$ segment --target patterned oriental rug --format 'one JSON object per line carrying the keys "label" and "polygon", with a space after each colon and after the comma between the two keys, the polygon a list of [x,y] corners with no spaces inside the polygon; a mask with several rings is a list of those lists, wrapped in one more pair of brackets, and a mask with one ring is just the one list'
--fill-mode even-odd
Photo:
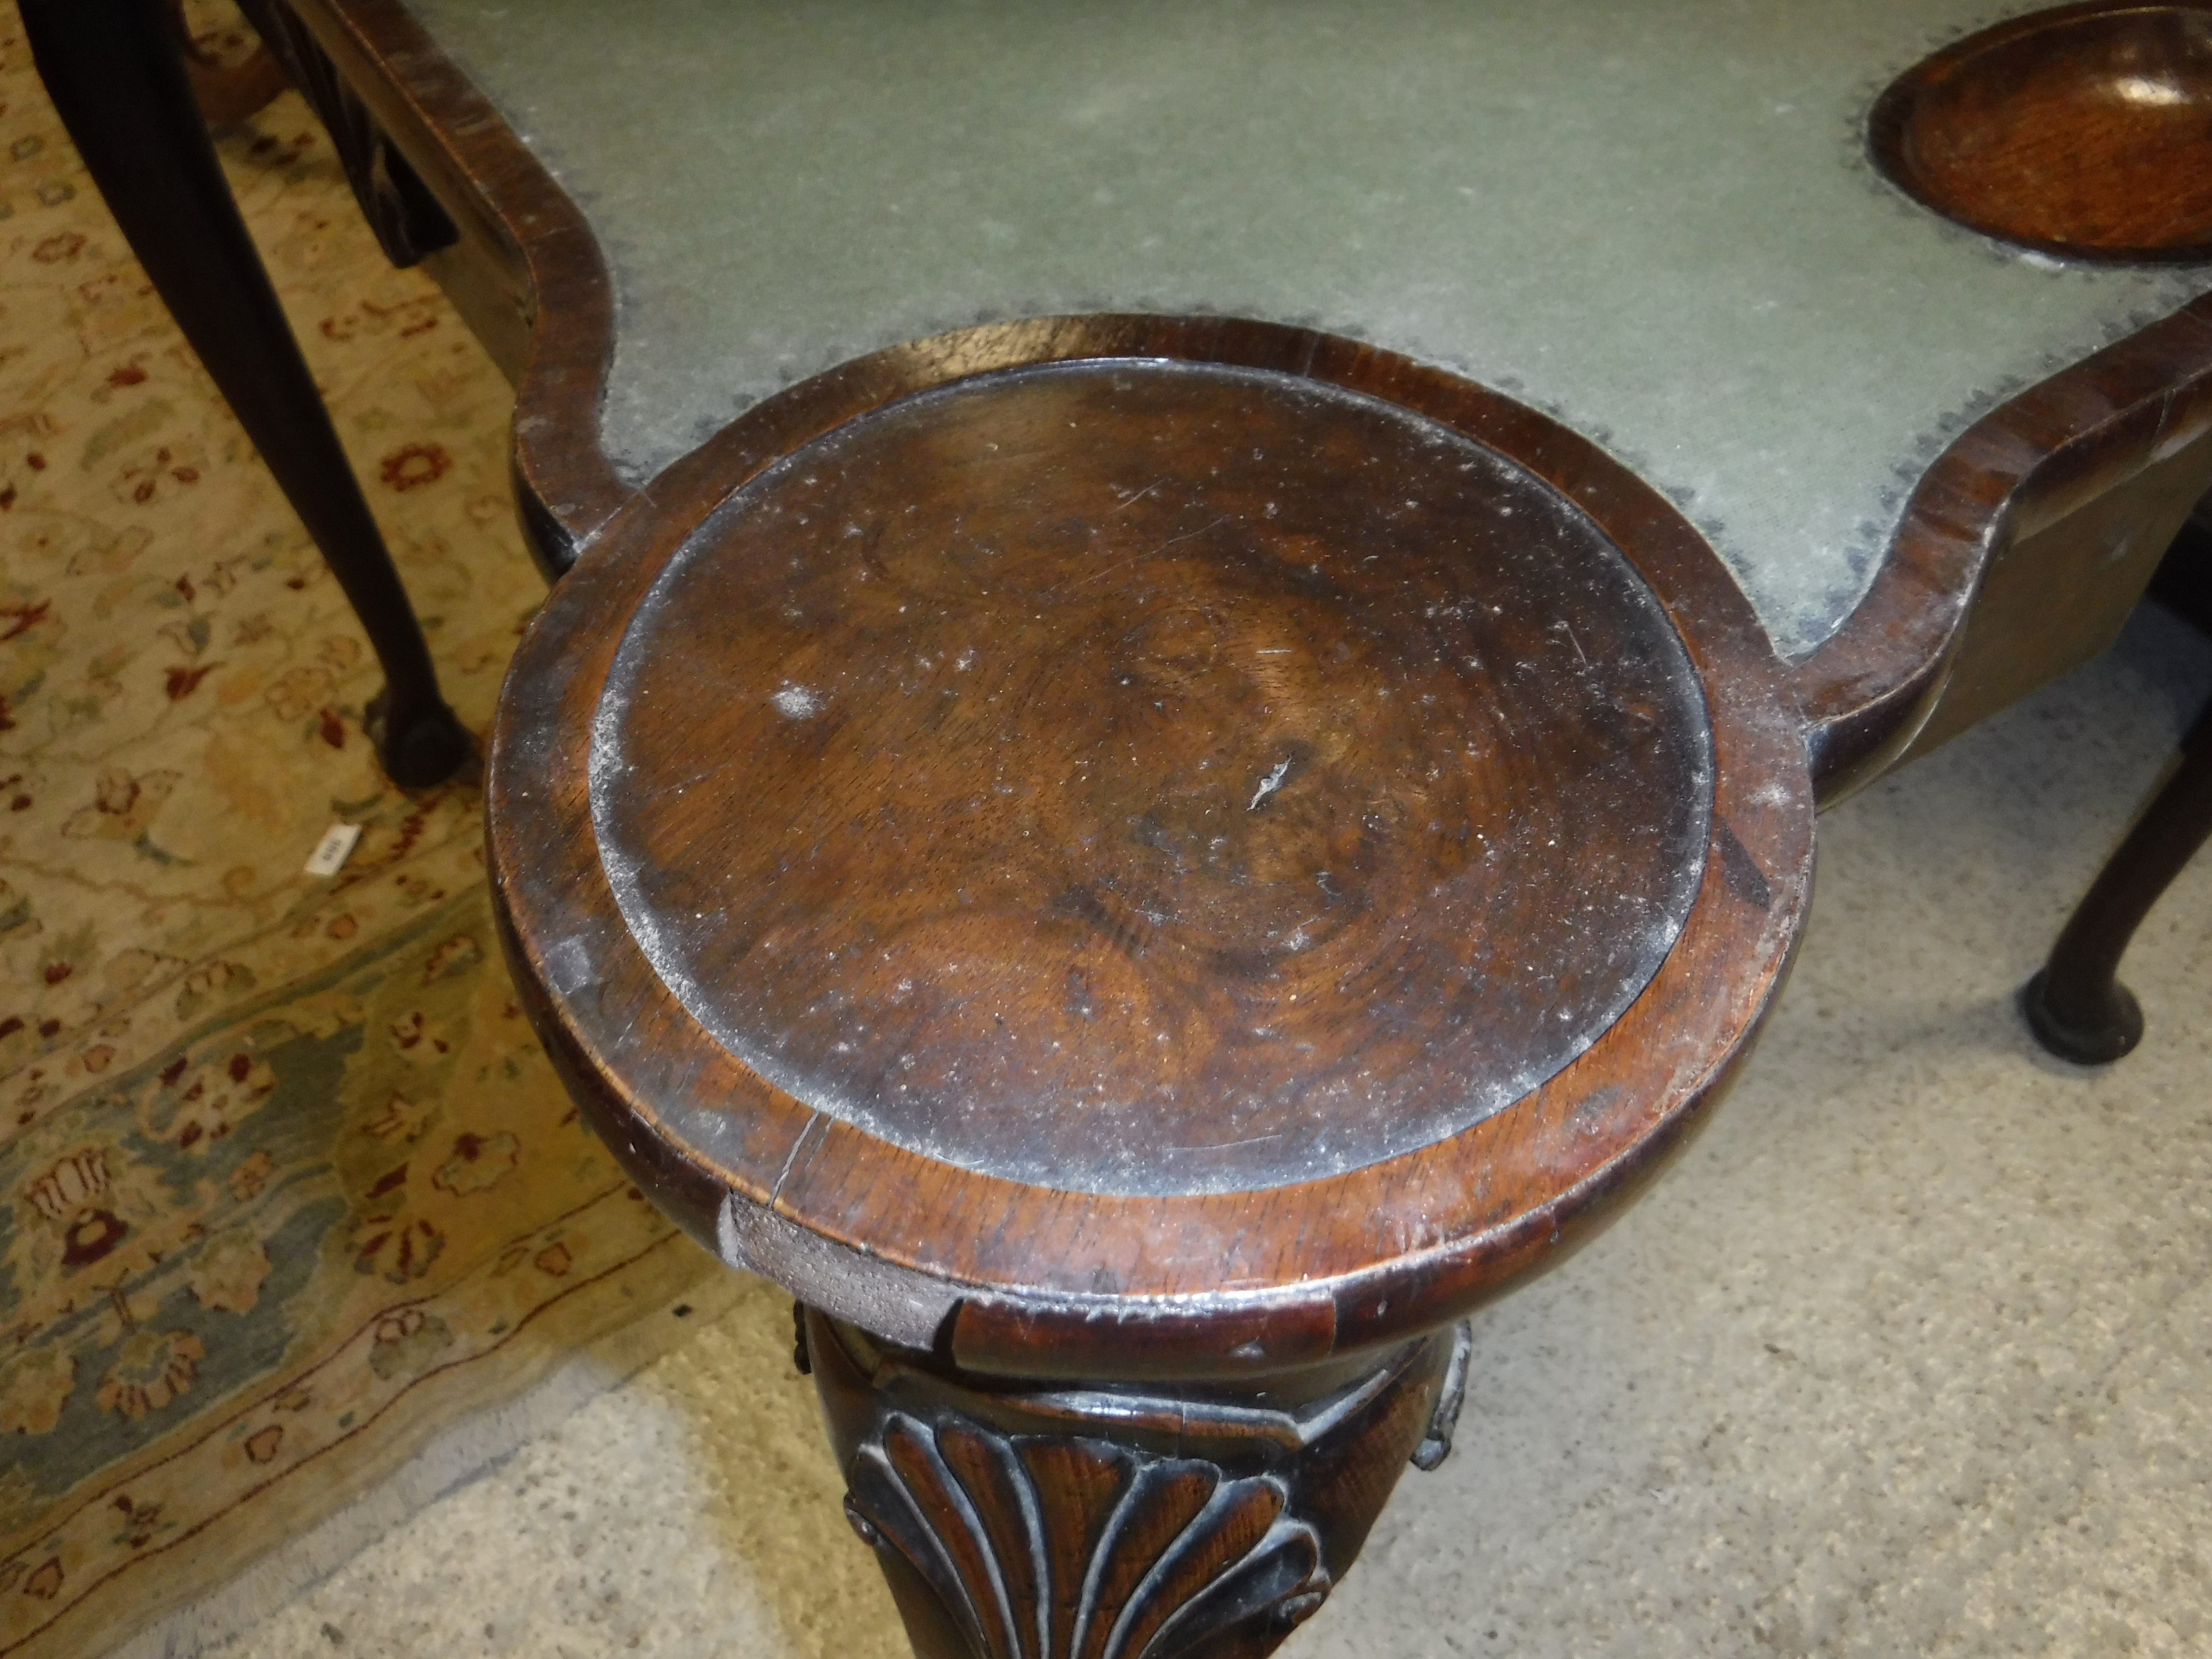
{"label": "patterned oriental rug", "polygon": [[[616,1327],[715,1295],[716,1268],[644,1204],[576,1119],[521,1017],[498,958],[483,885],[479,797],[469,785],[410,796],[383,781],[360,725],[380,678],[338,590],[129,254],[46,101],[10,9],[0,40],[0,1655],[96,1655],[174,1609],[200,1604],[155,1638],[179,1651],[252,1615],[209,1595],[271,1547],[305,1534],[442,1431],[449,1481],[504,1448],[497,1433],[452,1441],[455,1423],[499,1419],[508,1445],[531,1425],[510,1403]],[[292,94],[221,139],[227,167],[396,551],[456,708],[482,733],[511,644],[543,591],[515,533],[505,476],[506,386],[425,277],[388,269],[361,223],[321,129]],[[362,825],[360,844],[336,878],[307,878],[301,865],[331,823]]]}

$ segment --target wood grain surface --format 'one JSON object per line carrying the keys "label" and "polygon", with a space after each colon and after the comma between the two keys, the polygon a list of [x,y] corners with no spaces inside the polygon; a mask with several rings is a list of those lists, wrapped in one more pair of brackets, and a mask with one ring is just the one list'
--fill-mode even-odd
{"label": "wood grain surface", "polygon": [[2202,260],[2212,256],[2212,6],[2203,0],[2095,0],[2010,20],[1954,44],[1910,70],[1879,100],[1869,122],[1869,147],[1878,166],[1904,189],[1944,216],[1993,236],[2068,258],[2143,262]]}
{"label": "wood grain surface", "polygon": [[1215,368],[1128,364],[986,378],[891,405],[808,446],[750,486],[689,540],[631,621],[609,677],[593,762],[597,836],[627,923],[702,1027],[782,1090],[871,1134],[927,1157],[1042,1187],[1136,1194],[1242,1190],[1341,1172],[1432,1143],[1517,1100],[1605,1031],[1674,944],[1705,860],[1710,773],[1703,708],[1687,659],[1650,591],[1585,516],[1492,452],[1395,408],[1297,378]]}
{"label": "wood grain surface", "polygon": [[[810,1302],[984,1371],[1075,1376],[1262,1372],[1429,1330],[1553,1252],[1656,1164],[1729,1077],[1780,981],[1799,928],[1809,873],[1812,814],[1799,718],[1763,631],[1713,553],[1665,501],[1583,440],[1506,398],[1393,355],[1299,330],[1216,320],[1084,317],[969,331],[866,357],[763,404],[682,464],[613,524],[556,594],[521,646],[502,702],[490,775],[490,862],[519,980],[585,1109],[660,1201],[724,1253],[797,1285]],[[1560,556],[1586,620],[1633,649],[1654,603],[1677,635],[1703,708],[1711,762],[1693,894],[1673,947],[1613,1024],[1513,1103],[1427,1143],[1285,1183],[1272,1170],[1233,1190],[1075,1192],[896,1143],[767,1075],[703,1025],[618,904],[593,806],[593,749],[615,744],[635,696],[611,692],[632,629],[655,627],[692,550],[729,536],[756,496],[774,501],[812,443],[883,410],[884,442],[905,432],[902,401],[984,374],[1023,398],[1103,398],[1117,379],[1170,373],[1210,397],[1295,375],[1325,444],[1370,421],[1369,445],[1429,423],[1436,453],[1465,459],[1468,439],[1505,460],[1589,532],[1534,532],[1529,544]],[[1413,585],[1480,580],[1447,569],[1449,539],[1417,557],[1391,538],[1405,496],[1378,489],[1319,547],[1265,516],[1265,469],[1234,427],[1189,436],[1175,469],[1256,508],[1246,553],[1202,516],[1188,556],[1218,592],[1247,580],[1294,653],[1375,625],[1388,585],[1362,599],[1350,572],[1407,560]],[[1593,847],[1644,836],[1680,803],[1621,798],[1606,770],[1680,781],[1683,760],[1632,756],[1633,710],[1611,724],[1571,697],[1558,707],[1558,801],[1571,804],[1587,759],[1596,823],[1576,829]],[[781,743],[836,723],[788,720],[746,647],[752,629],[783,626],[733,605],[696,603],[688,625],[700,649],[684,720],[737,719],[699,711],[741,682],[772,700],[742,714]],[[1158,546],[1185,519],[1139,520],[1116,573],[1113,524],[1009,515],[1018,561],[1078,556],[1133,593],[1182,567]],[[1291,771],[1250,811],[1278,753],[1237,752],[1248,857],[1370,833],[1326,800],[1301,808]],[[665,749],[652,768],[602,775],[602,800],[672,792],[722,765],[766,761],[757,790],[799,820],[823,779],[763,746],[738,753]],[[1093,1007],[1112,994],[1137,934],[1105,900],[1031,915],[1030,924],[1097,968]],[[954,443],[878,495],[858,467],[854,488],[899,515],[970,489]],[[1419,723],[1377,726],[1378,748],[1344,776],[1405,775],[1438,759]],[[1565,669],[1541,610],[1462,629],[1473,655],[1496,640]],[[966,746],[968,780],[936,779],[925,799],[988,796],[997,773],[988,741]],[[1571,916],[1548,915],[1515,941],[1543,971],[1573,949]],[[878,663],[873,697],[930,696],[937,669]],[[1159,465],[1142,443],[1088,472],[1141,491]],[[1095,671],[1115,648],[1053,627],[1037,642]],[[957,884],[921,866],[914,914],[957,909]],[[840,620],[814,649],[871,664],[865,628]],[[1190,768],[1238,724],[1185,711],[1206,741],[1179,752]],[[1113,728],[1107,686],[1066,718],[1096,734]],[[1206,635],[1168,629],[1151,661],[1160,676]],[[1167,791],[1160,825],[1202,823],[1206,800]],[[1403,828],[1413,863],[1440,854],[1423,817]],[[1470,722],[1479,678],[1462,686],[1438,723]],[[1473,800],[1488,771],[1468,761],[1470,777],[1431,786]],[[1051,1019],[1072,1022],[1064,971],[1052,983]],[[1624,688],[1651,672],[1621,660],[1603,671]],[[1425,935],[1435,921],[1417,902],[1396,924]],[[1164,786],[1173,770],[1147,757],[1130,775]],[[1373,1006],[1433,1018],[1394,991]],[[1010,640],[1025,603],[1009,603],[998,632]],[[1224,678],[1249,695],[1256,657]],[[1614,549],[1650,595],[1619,583]],[[1397,405],[1372,413],[1330,390]],[[1315,738],[1308,778],[1330,778]],[[762,811],[720,782],[734,811]],[[927,421],[900,440],[929,447]],[[890,533],[862,521],[854,542]]]}

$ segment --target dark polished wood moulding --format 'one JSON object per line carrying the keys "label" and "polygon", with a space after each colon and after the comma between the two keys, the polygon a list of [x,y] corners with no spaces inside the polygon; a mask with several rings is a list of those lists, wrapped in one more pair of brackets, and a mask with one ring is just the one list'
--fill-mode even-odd
{"label": "dark polished wood moulding", "polygon": [[[1921,477],[1870,590],[1837,635],[1795,665],[1824,801],[1846,793],[1905,757],[1944,741],[2109,646],[2191,509],[2212,486],[2212,299],[2201,299],[2012,398],[1964,432]],[[1966,38],[1915,66],[1883,93],[1869,118],[1868,149],[1877,167],[1931,210],[1983,233],[2060,258],[2177,263],[2212,258],[2212,5],[2096,0],[2018,17]]]}

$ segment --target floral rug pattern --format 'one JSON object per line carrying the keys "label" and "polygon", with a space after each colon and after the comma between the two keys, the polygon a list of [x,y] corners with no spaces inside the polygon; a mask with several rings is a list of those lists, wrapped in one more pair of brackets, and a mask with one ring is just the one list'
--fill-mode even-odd
{"label": "floral rug pattern", "polygon": [[[635,1195],[575,1118],[513,1000],[483,897],[479,796],[469,783],[409,795],[381,778],[360,724],[380,677],[339,591],[130,256],[46,100],[11,12],[0,21],[0,1655],[95,1652],[336,1505],[456,1412],[520,1389],[569,1345],[674,1295],[708,1266]],[[506,386],[425,276],[389,270],[361,224],[322,130],[291,94],[221,140],[227,167],[423,618],[450,701],[482,732],[509,648],[543,591],[515,533],[505,475]],[[360,845],[336,878],[309,878],[301,866],[332,822],[363,825]]]}

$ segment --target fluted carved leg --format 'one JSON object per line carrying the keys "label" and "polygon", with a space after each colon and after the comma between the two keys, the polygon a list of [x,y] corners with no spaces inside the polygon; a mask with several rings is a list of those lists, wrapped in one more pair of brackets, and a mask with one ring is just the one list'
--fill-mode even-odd
{"label": "fluted carved leg", "polygon": [[921,1659],[1258,1659],[1316,1611],[1351,1565],[1409,1459],[1441,1457],[1464,1367],[1463,1338],[1447,1330],[1372,1358],[1235,1384],[1028,1387],[963,1374],[809,1311],[805,1343],[848,1489],[847,1516],[878,1554]]}

